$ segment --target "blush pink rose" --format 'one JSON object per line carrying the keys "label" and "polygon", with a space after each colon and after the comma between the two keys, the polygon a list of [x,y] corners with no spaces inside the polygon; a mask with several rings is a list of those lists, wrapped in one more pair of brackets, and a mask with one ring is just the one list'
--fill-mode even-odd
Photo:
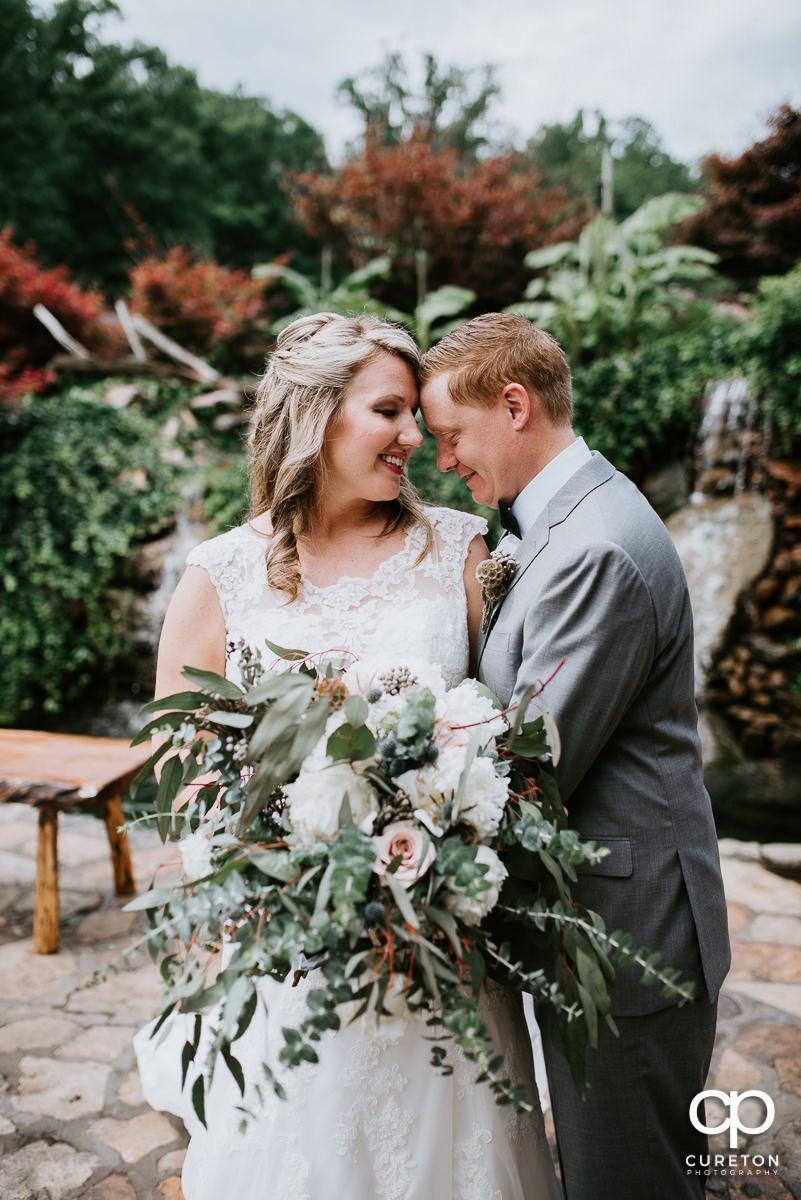
{"label": "blush pink rose", "polygon": [[400,855],[401,861],[391,877],[406,890],[430,868],[436,857],[436,850],[431,842],[417,825],[408,821],[400,821],[388,825],[382,834],[373,838],[376,845],[376,861],[373,870],[380,875],[387,875],[387,865]]}

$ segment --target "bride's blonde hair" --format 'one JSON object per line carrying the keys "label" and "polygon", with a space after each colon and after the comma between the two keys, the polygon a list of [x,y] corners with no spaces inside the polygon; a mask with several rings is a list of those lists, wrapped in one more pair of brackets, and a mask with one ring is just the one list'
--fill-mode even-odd
{"label": "bride's blonde hair", "polygon": [[[252,518],[269,511],[273,533],[265,556],[269,585],[296,599],[301,584],[296,537],[311,533],[324,479],[324,446],[328,430],[338,414],[347,389],[357,372],[384,352],[402,358],[418,379],[419,353],[412,337],[403,329],[369,315],[346,317],[324,312],[297,319],[280,334],[256,394],[256,403],[250,425],[251,475],[250,497]],[[423,556],[430,550],[434,536],[417,491],[404,474],[398,500],[383,506],[386,510],[386,525],[380,537],[417,523],[426,530],[426,541]]]}

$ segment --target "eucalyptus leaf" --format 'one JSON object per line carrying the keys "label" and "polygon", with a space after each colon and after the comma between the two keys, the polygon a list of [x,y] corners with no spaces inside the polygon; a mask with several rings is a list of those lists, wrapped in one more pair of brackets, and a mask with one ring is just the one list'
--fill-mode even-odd
{"label": "eucalyptus leaf", "polygon": [[346,699],[343,710],[346,718],[353,726],[358,726],[363,725],[367,718],[369,713],[369,707],[361,696],[351,695]]}
{"label": "eucalyptus leaf", "polygon": [[165,841],[169,827],[173,803],[182,784],[183,764],[177,753],[165,762],[158,785],[156,797],[156,808],[158,816],[157,826],[161,840]]}
{"label": "eucalyptus leaf", "polygon": [[422,944],[418,946],[418,951],[428,985],[435,1003],[438,1008],[442,1008],[442,1000],[436,975],[429,953],[426,947]]}
{"label": "eucalyptus leaf", "polygon": [[415,910],[407,893],[395,879],[390,875],[386,875],[384,878],[401,913],[405,921],[415,929],[419,929],[420,922]]}
{"label": "eucalyptus leaf", "polygon": [[276,672],[246,691],[245,697],[247,705],[254,707],[271,700],[275,699],[296,687],[298,676],[288,671],[284,672]]}
{"label": "eucalyptus leaf", "polygon": [[248,713],[243,713],[220,710],[214,710],[205,718],[209,723],[242,729],[248,728],[252,724],[254,719],[252,715]]}
{"label": "eucalyptus leaf", "polygon": [[588,1041],[591,1049],[597,1049],[599,1044],[598,1010],[590,992],[580,981],[576,985],[578,991],[588,1035]]}
{"label": "eucalyptus leaf", "polygon": [[188,711],[196,709],[203,701],[202,694],[195,690],[193,691],[185,691],[152,700],[144,705],[139,710],[139,714],[143,715],[164,710],[173,709]]}
{"label": "eucalyptus leaf", "polygon": [[264,641],[269,650],[280,659],[288,662],[303,661],[308,657],[308,651],[297,649],[290,649],[282,647],[265,637]]}
{"label": "eucalyptus leaf", "polygon": [[206,1124],[205,1111],[205,1092],[204,1077],[201,1075],[197,1077],[192,1088],[191,1097],[193,1109],[198,1118],[205,1128]]}
{"label": "eucalyptus leaf", "polygon": [[191,667],[186,665],[181,673],[190,681],[196,683],[201,690],[215,696],[221,696],[227,699],[242,701],[244,692],[233,682],[216,673]]}
{"label": "eucalyptus leaf", "polygon": [[247,762],[253,763],[258,762],[271,748],[274,742],[293,729],[295,724],[308,706],[314,693],[314,684],[308,678],[296,675],[292,677],[295,682],[275,700],[262,718],[249,743]]}
{"label": "eucalyptus leaf", "polygon": [[576,955],[577,968],[580,980],[591,994],[594,1002],[600,1014],[604,1016],[611,1011],[611,1001],[603,973],[593,955],[582,949],[578,949]]}
{"label": "eucalyptus leaf", "polygon": [[247,863],[269,877],[284,882],[293,878],[297,873],[296,868],[290,860],[290,856],[287,850],[263,848],[256,848],[247,853]]}
{"label": "eucalyptus leaf", "polygon": [[130,912],[158,908],[176,899],[176,894],[173,888],[156,888],[137,896],[125,905],[123,911]]}
{"label": "eucalyptus leaf", "polygon": [[168,729],[176,729],[186,722],[187,718],[185,712],[167,712],[147,723],[136,735],[131,742],[131,746],[136,746],[149,740],[153,735]]}
{"label": "eucalyptus leaf", "polygon": [[561,741],[557,725],[549,712],[545,709],[542,714],[542,719],[544,723],[551,755],[551,759],[554,766],[558,765],[561,757]]}
{"label": "eucalyptus leaf", "polygon": [[140,769],[129,786],[131,799],[134,799],[139,788],[146,778],[147,779],[159,761],[169,752],[173,749],[169,741],[165,741],[154,752]]}
{"label": "eucalyptus leaf", "polygon": [[183,1088],[186,1082],[186,1079],[189,1068],[195,1057],[196,1048],[191,1041],[186,1041],[183,1047],[181,1061],[181,1087]]}
{"label": "eucalyptus leaf", "polygon": [[234,1056],[228,1043],[223,1043],[221,1050],[222,1056],[227,1066],[239,1089],[241,1096],[244,1097],[245,1091],[245,1082],[243,1070],[241,1064],[238,1059]]}
{"label": "eucalyptus leaf", "polygon": [[326,697],[317,700],[301,714],[296,725],[292,748],[292,755],[297,764],[298,769],[319,740],[325,729],[326,722],[330,712],[330,702]]}
{"label": "eucalyptus leaf", "polygon": [[459,961],[464,956],[459,940],[458,926],[453,916],[447,909],[433,905],[424,905],[423,911],[430,921],[438,926],[447,936]]}
{"label": "eucalyptus leaf", "polygon": [[376,746],[375,736],[365,724],[355,727],[349,723],[345,723],[334,731],[329,738],[327,744],[327,752],[335,762],[346,761],[352,762],[361,761],[371,757],[375,754]]}
{"label": "eucalyptus leaf", "polygon": [[313,913],[316,916],[323,912],[328,904],[331,893],[331,886],[333,874],[335,868],[333,863],[329,863],[322,875],[319,885]]}

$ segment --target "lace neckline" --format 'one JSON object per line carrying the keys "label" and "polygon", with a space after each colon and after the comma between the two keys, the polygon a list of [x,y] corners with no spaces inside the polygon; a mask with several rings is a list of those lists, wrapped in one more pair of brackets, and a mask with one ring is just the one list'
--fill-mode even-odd
{"label": "lace neckline", "polygon": [[[402,563],[409,555],[410,549],[414,548],[414,542],[419,539],[414,536],[421,532],[421,527],[413,523],[407,530],[402,547],[393,554],[381,561],[370,576],[341,575],[334,583],[319,586],[301,575],[303,593],[306,598],[313,594],[323,596],[345,586],[381,584],[385,576],[394,572],[398,564]],[[265,535],[253,528],[251,522],[240,527],[255,540],[264,539]]]}

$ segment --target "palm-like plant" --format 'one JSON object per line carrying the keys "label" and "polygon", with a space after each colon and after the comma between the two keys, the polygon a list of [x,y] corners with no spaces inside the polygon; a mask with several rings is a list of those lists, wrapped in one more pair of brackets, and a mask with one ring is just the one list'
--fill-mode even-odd
{"label": "palm-like plant", "polygon": [[371,286],[376,281],[388,278],[392,269],[392,259],[388,256],[379,257],[347,275],[335,286],[332,281],[329,262],[324,255],[319,283],[308,276],[281,264],[271,263],[253,266],[252,277],[283,283],[298,304],[295,310],[274,322],[270,330],[275,335],[297,318],[316,312],[326,311],[346,315],[366,312],[406,326],[415,337],[422,351],[426,349],[461,322],[454,319],[475,301],[477,295],[470,289],[454,285],[446,285],[424,295],[412,313],[405,313],[371,296]]}
{"label": "palm-like plant", "polygon": [[650,199],[620,224],[600,214],[584,227],[578,241],[548,246],[527,254],[525,265],[548,273],[530,282],[523,300],[510,308],[552,332],[563,345],[572,362],[603,357],[622,350],[633,350],[646,337],[668,333],[677,323],[697,314],[702,302],[699,293],[715,276],[716,255],[695,246],[665,244],[665,233],[697,211],[703,201],[677,192]]}
{"label": "palm-like plant", "polygon": [[371,295],[371,286],[377,279],[387,279],[393,264],[388,256],[377,257],[345,277],[334,286],[331,276],[330,264],[324,255],[319,283],[305,274],[283,265],[275,263],[260,264],[253,267],[251,273],[254,278],[283,283],[298,305],[294,311],[273,323],[270,330],[275,335],[298,317],[324,311],[347,315],[356,312],[366,312],[386,317],[389,310]]}

